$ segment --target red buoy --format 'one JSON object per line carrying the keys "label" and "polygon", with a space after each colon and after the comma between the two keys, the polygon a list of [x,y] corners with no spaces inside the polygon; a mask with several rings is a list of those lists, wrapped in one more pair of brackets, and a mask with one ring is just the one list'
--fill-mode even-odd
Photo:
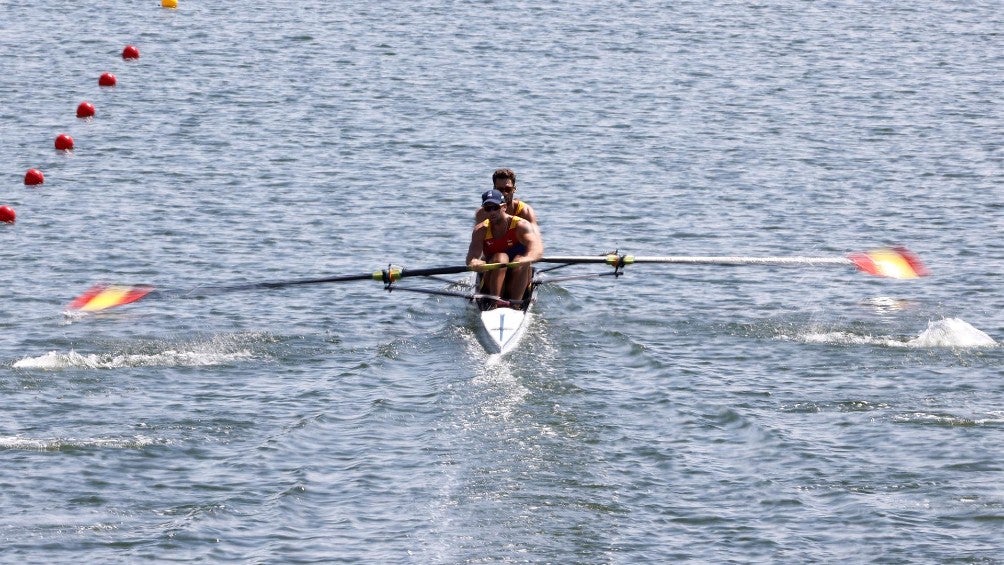
{"label": "red buoy", "polygon": [[138,59],[140,56],[139,49],[132,45],[127,45],[123,50],[122,55],[123,59]]}
{"label": "red buoy", "polygon": [[72,137],[66,134],[61,134],[55,138],[55,147],[57,150],[64,151],[72,150],[74,147],[74,142]]}
{"label": "red buoy", "polygon": [[44,183],[44,175],[40,170],[31,168],[27,171],[24,178],[24,184],[28,186],[32,186],[42,184]]}
{"label": "red buoy", "polygon": [[77,118],[92,118],[95,114],[95,108],[93,104],[89,102],[85,101],[79,104],[77,108],[76,113]]}
{"label": "red buoy", "polygon": [[110,87],[115,86],[117,81],[115,75],[109,72],[106,72],[101,75],[98,82],[99,86],[106,87]]}
{"label": "red buoy", "polygon": [[11,208],[7,206],[0,206],[0,222],[9,223],[14,223],[16,219],[16,215],[15,211]]}

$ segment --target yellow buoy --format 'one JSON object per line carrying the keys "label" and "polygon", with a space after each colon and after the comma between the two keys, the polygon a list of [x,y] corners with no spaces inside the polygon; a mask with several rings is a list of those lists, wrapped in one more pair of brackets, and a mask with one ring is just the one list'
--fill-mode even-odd
{"label": "yellow buoy", "polygon": [[163,8],[167,8],[176,9],[178,4],[176,0],[162,0],[162,6]]}

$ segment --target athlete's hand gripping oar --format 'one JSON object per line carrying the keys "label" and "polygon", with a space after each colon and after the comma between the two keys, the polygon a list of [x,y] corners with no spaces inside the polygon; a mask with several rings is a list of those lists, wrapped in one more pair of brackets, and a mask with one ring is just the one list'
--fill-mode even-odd
{"label": "athlete's hand gripping oar", "polygon": [[[160,290],[150,285],[136,285],[132,286],[100,284],[94,286],[68,304],[67,311],[95,312],[131,303],[146,298],[181,298],[203,296],[220,293],[264,289],[272,289],[303,285],[368,280],[373,280],[389,284],[406,277],[455,274],[475,270],[465,265],[454,266],[413,269],[406,269],[394,267],[368,273],[297,279],[258,282],[216,286],[202,286],[184,290],[173,289],[167,290]],[[514,264],[496,264],[481,265],[482,270],[492,270],[516,265]]]}
{"label": "athlete's hand gripping oar", "polygon": [[800,256],[778,257],[724,256],[638,256],[609,254],[602,256],[554,256],[541,258],[540,262],[568,264],[581,263],[603,263],[619,268],[627,265],[639,263],[657,263],[736,266],[741,265],[841,265],[855,266],[862,271],[873,275],[901,279],[911,279],[929,274],[917,256],[904,247],[892,247],[863,252],[852,253],[844,257],[818,257]]}
{"label": "athlete's hand gripping oar", "polygon": [[533,261],[525,260],[516,261],[505,263],[476,263],[469,265],[467,270],[482,273],[502,269],[522,267],[533,263]]}

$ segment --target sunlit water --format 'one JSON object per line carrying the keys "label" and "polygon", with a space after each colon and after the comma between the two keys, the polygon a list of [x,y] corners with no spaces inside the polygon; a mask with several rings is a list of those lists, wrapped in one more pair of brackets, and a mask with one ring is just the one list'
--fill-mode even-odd
{"label": "sunlit water", "polygon": [[[0,203],[17,209],[17,224],[0,226],[0,513],[1,561],[18,562],[193,560],[256,562],[580,563],[709,562],[997,562],[1003,553],[1004,351],[1002,148],[1003,13],[995,2],[909,4],[475,2],[447,4],[275,2],[251,6],[181,1],[178,11],[147,3],[0,2]],[[532,325],[521,346],[509,357],[487,356],[474,335],[475,318],[462,300],[384,290],[366,282],[154,299],[96,315],[63,315],[66,303],[98,281],[176,289],[458,263],[465,254],[474,206],[499,165],[517,169],[519,193],[536,207],[550,254],[833,256],[896,243],[918,252],[933,275],[914,281],[879,280],[845,267],[628,266],[624,276],[568,281],[542,287]],[[53,151],[53,138],[64,131],[77,140],[72,154]],[[28,167],[44,170],[46,183],[31,189],[21,184]],[[72,112],[82,99],[96,104],[94,120],[77,120]],[[126,43],[141,48],[138,62],[120,59]],[[103,71],[118,75],[115,89],[96,86]]]}

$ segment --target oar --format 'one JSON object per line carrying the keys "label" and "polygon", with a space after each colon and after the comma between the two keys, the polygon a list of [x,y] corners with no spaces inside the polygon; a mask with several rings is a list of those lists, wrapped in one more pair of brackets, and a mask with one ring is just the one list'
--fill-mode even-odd
{"label": "oar", "polygon": [[94,286],[68,304],[67,310],[71,311],[94,312],[135,302],[144,298],[164,298],[202,296],[219,293],[263,289],[272,289],[303,285],[370,280],[382,282],[388,285],[403,278],[453,274],[471,271],[488,271],[519,266],[523,264],[515,263],[492,263],[473,268],[466,265],[412,269],[405,269],[397,267],[366,273],[309,278],[258,282],[218,286],[201,286],[186,290],[160,290],[148,285],[136,285],[132,286],[100,284]]}
{"label": "oar", "polygon": [[439,296],[454,297],[466,299],[470,301],[481,299],[485,299],[490,300],[499,306],[516,307],[520,307],[524,302],[523,300],[509,299],[504,299],[495,295],[473,292],[463,292],[422,288],[414,287],[398,286],[387,290],[400,291],[404,291]]}
{"label": "oar", "polygon": [[602,263],[617,267],[639,263],[661,263],[703,265],[834,265],[850,265],[872,275],[902,279],[911,279],[929,274],[917,256],[904,247],[892,247],[863,252],[855,252],[843,257],[821,257],[799,256],[777,257],[727,256],[640,256],[609,254],[601,256],[551,256],[540,259],[540,263],[558,263],[563,264],[586,263]]}

